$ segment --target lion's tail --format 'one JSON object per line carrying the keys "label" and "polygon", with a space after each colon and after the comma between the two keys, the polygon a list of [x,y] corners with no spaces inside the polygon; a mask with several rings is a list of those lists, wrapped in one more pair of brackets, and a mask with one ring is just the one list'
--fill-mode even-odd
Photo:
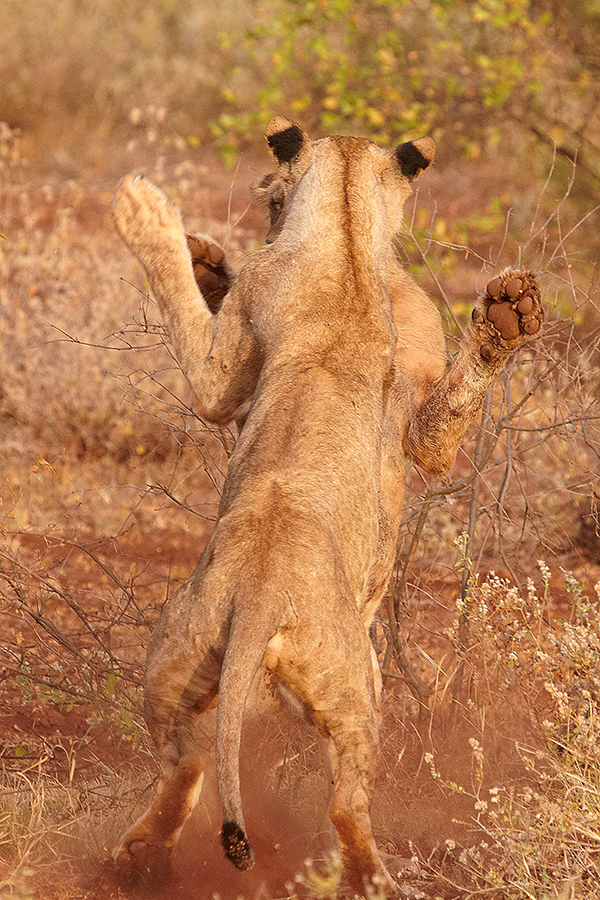
{"label": "lion's tail", "polygon": [[242,723],[247,697],[269,641],[277,629],[272,621],[262,623],[250,622],[243,615],[238,618],[234,615],[220,681],[217,726],[217,744],[216,748],[218,785],[224,818],[221,838],[226,857],[240,870],[247,870],[253,866],[254,859],[246,833],[241,801],[239,763]]}

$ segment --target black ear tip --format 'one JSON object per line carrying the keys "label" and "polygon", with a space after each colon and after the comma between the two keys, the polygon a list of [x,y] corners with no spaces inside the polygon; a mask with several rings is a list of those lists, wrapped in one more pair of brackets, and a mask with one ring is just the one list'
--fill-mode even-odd
{"label": "black ear tip", "polygon": [[433,159],[435,154],[435,146],[433,141],[429,138],[423,138],[413,142],[411,141],[403,143],[396,148],[396,157],[403,175],[410,181],[414,180],[420,172],[425,170],[429,166]]}
{"label": "black ear tip", "polygon": [[291,162],[298,154],[304,141],[304,135],[302,129],[296,124],[282,117],[277,117],[271,121],[267,127],[266,136],[267,142],[279,163]]}

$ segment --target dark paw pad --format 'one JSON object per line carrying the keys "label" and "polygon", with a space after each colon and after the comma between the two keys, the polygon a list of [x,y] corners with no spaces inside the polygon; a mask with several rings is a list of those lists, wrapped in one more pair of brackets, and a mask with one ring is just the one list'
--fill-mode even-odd
{"label": "dark paw pad", "polygon": [[534,336],[540,331],[543,319],[543,312],[537,280],[532,273],[513,270],[502,274],[489,282],[483,300],[486,310],[486,318],[495,326],[504,341],[511,342],[523,335]]}
{"label": "dark paw pad", "polygon": [[218,245],[192,234],[186,234],[188,246],[191,255],[194,274],[198,286],[209,308],[213,314],[219,311],[223,298],[231,286],[233,279],[232,271],[227,263],[224,252]]}

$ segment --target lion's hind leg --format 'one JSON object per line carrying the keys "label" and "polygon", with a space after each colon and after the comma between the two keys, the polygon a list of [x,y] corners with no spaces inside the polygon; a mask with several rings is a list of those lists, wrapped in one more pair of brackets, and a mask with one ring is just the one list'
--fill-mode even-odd
{"label": "lion's hind leg", "polygon": [[198,745],[198,717],[210,704],[217,692],[218,682],[198,703],[187,705],[190,699],[181,699],[178,707],[165,714],[165,708],[161,712],[162,721],[155,721],[152,730],[160,752],[161,772],[155,797],[150,807],[134,825],[123,835],[113,855],[119,875],[126,881],[142,881],[156,884],[162,882],[169,874],[171,853],[189,816],[195,807],[200,794],[203,778],[203,767]]}
{"label": "lion's hind leg", "polygon": [[113,855],[119,877],[125,884],[142,883],[157,886],[166,881],[170,875],[171,865],[171,854],[185,822],[198,800],[203,780],[202,763],[199,753],[181,752],[180,741],[174,742],[165,748],[161,758],[161,773],[156,794],[152,805],[121,838]]}
{"label": "lion's hind leg", "polygon": [[221,642],[222,634],[213,632],[208,626],[202,637],[201,645],[197,630],[176,621],[181,610],[174,597],[157,628],[153,640],[145,683],[145,712],[147,723],[159,753],[161,770],[156,794],[150,807],[121,838],[113,854],[117,870],[123,881],[158,884],[168,876],[172,851],[189,816],[197,802],[202,785],[203,767],[199,747],[199,716],[211,706],[217,695],[225,647]]}
{"label": "lion's hind leg", "polygon": [[373,665],[372,646],[358,611],[349,600],[345,615],[338,616],[334,627],[329,620],[313,630],[303,620],[301,646],[296,645],[294,654],[276,670],[282,681],[293,690],[312,712],[314,721],[328,741],[333,774],[333,799],[331,819],[337,834],[346,876],[355,895],[369,896],[364,892],[380,884],[389,896],[396,893],[396,887],[381,861],[372,832],[370,812],[379,754],[380,702],[380,680],[378,667]]}

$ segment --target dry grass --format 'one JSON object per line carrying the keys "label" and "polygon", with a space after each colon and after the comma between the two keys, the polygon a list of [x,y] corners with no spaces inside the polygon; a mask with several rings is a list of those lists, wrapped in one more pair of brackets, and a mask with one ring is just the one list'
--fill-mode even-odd
{"label": "dry grass", "polygon": [[24,764],[21,770],[3,772],[3,794],[0,806],[0,861],[5,873],[0,879],[0,896],[21,895],[26,889],[36,896],[52,890],[57,871],[61,870],[64,881],[59,891],[68,897],[67,891],[77,890],[77,883],[85,884],[84,867],[89,866],[87,876],[99,867],[99,861],[108,856],[115,842],[128,825],[131,815],[141,812],[147,791],[139,786],[151,780],[152,768],[139,764],[135,770],[118,771],[114,765],[104,767],[100,760],[93,777],[79,778],[77,772],[78,746],[71,746],[68,753],[69,769],[65,778],[52,772],[52,757],[48,756],[33,763]]}
{"label": "dry grass", "polygon": [[[600,657],[598,609],[600,582],[595,585],[595,596],[585,597],[580,583],[566,572],[565,585],[572,599],[572,621],[565,623],[550,619],[553,602],[549,568],[540,561],[541,584],[530,579],[525,596],[512,584],[493,575],[482,582],[474,578],[465,603],[459,601],[453,639],[458,650],[459,619],[467,612],[469,620],[469,645],[464,655],[469,687],[463,698],[465,718],[472,722],[470,779],[461,783],[439,771],[433,751],[424,756],[433,777],[449,794],[457,794],[472,801],[469,817],[471,839],[466,847],[447,840],[446,854],[463,876],[466,871],[472,890],[503,898],[585,897],[594,900],[600,895],[600,828],[600,771],[598,767],[598,719],[600,695]],[[509,732],[521,765],[514,778],[503,780],[493,753],[496,735]]]}
{"label": "dry grass", "polygon": [[[46,0],[38,3],[6,0],[0,11],[0,98],[1,118],[24,131],[26,154],[44,168],[60,169],[65,177],[73,177],[83,164],[102,171],[110,167],[118,142],[133,142],[139,148],[151,143],[155,149],[161,145],[161,122],[169,109],[175,133],[168,136],[189,145],[208,136],[206,120],[222,106],[221,93],[231,56],[223,55],[220,36],[224,31],[240,36],[252,13],[229,0],[215,4],[198,4],[186,0],[174,7],[170,3],[105,0],[81,3],[76,0]],[[60,52],[48,53],[49,46],[57,48]],[[107,138],[113,146],[107,155]]]}

